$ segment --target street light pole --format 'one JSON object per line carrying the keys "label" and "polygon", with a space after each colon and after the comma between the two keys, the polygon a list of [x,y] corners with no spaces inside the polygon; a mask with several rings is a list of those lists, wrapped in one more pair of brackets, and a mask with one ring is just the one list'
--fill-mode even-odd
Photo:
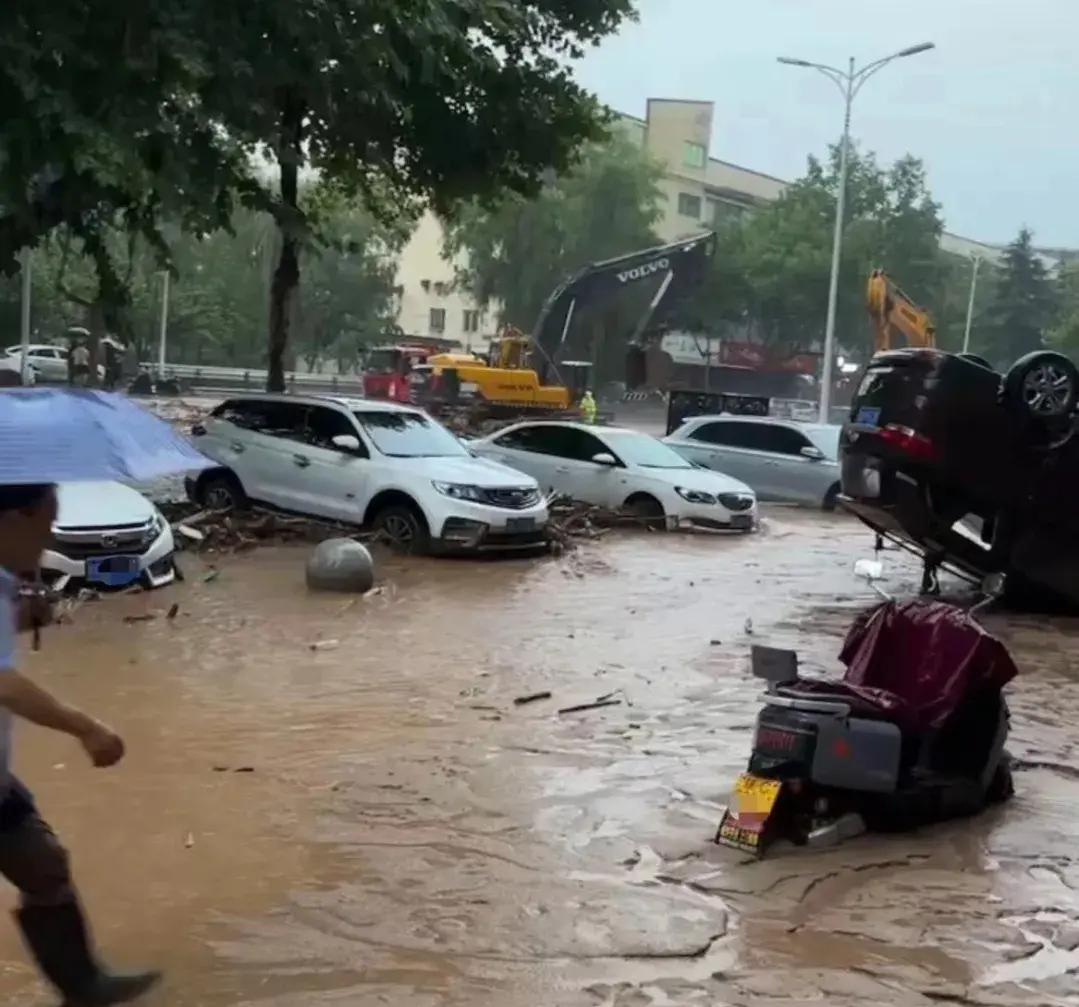
{"label": "street light pole", "polygon": [[926,51],[935,47],[934,43],[926,42],[900,51],[856,69],[854,57],[850,58],[848,68],[844,70],[800,59],[779,57],[778,61],[783,64],[814,69],[828,77],[836,84],[844,98],[844,123],[840,153],[840,164],[826,322],[823,352],[819,409],[819,421],[827,424],[830,409],[835,348],[835,328],[846,194],[846,187],[849,164],[849,138],[852,104],[867,79],[891,61]]}
{"label": "street light pole", "polygon": [[29,351],[31,331],[32,263],[32,255],[30,247],[24,247],[21,253],[20,261],[21,283],[20,340],[21,351],[20,356],[20,382],[25,387],[29,382],[31,367]]}
{"label": "street light pole", "polygon": [[964,354],[969,352],[969,347],[977,280],[982,257],[977,255],[972,255],[972,272],[962,349]]}
{"label": "street light pole", "polygon": [[159,346],[159,380],[163,380],[165,376],[168,315],[169,306],[170,276],[169,269],[162,270],[162,293],[160,315]]}

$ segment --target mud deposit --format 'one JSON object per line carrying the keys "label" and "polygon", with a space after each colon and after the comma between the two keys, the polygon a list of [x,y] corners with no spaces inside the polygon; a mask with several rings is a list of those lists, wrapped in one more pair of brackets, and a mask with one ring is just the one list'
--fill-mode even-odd
{"label": "mud deposit", "polygon": [[[153,1003],[173,1007],[374,1005],[610,1005],[1033,1005],[1079,1003],[1079,683],[1073,658],[1079,622],[993,615],[987,619],[1012,645],[1023,674],[1011,688],[1017,797],[988,815],[910,836],[861,838],[828,852],[789,851],[756,864],[710,843],[729,785],[746,760],[759,689],[748,674],[748,646],[756,640],[796,646],[808,666],[829,666],[852,612],[873,598],[849,573],[872,540],[849,519],[776,509],[758,537],[613,535],[564,559],[489,563],[409,561],[384,566],[384,594],[354,603],[305,593],[302,549],[269,549],[230,559],[209,583],[192,564],[186,582],[161,593],[113,598],[82,608],[74,625],[51,630],[27,667],[46,684],[115,723],[129,739],[130,760],[113,773],[89,770],[67,740],[22,728],[17,763],[68,844],[102,944],[116,960],[160,963],[170,978]],[[46,1003],[11,929],[0,929],[0,998],[16,1005]],[[911,590],[917,570],[892,554],[890,589]],[[614,694],[623,704],[559,717],[556,710]],[[553,698],[515,707],[513,698],[543,691]],[[159,613],[152,621],[124,623],[144,611]]]}

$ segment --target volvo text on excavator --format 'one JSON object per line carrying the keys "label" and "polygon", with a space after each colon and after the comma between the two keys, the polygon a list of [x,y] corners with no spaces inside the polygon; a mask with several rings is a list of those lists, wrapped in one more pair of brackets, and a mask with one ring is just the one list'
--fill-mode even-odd
{"label": "volvo text on excavator", "polygon": [[690,238],[587,265],[569,277],[548,296],[530,337],[511,327],[505,329],[492,344],[489,361],[463,359],[458,355],[435,355],[411,372],[412,401],[437,410],[466,406],[474,419],[532,414],[553,415],[570,410],[590,384],[591,362],[563,360],[563,351],[575,317],[582,308],[602,299],[615,297],[621,290],[650,280],[658,286],[634,332],[635,339],[652,323],[668,314],[675,304],[702,281],[715,248],[715,233],[707,232]]}
{"label": "volvo text on excavator", "polygon": [[907,346],[918,348],[931,348],[935,346],[935,328],[927,311],[917,305],[879,268],[871,273],[867,287],[867,304],[874,335],[874,353],[883,352],[893,348],[901,337]]}

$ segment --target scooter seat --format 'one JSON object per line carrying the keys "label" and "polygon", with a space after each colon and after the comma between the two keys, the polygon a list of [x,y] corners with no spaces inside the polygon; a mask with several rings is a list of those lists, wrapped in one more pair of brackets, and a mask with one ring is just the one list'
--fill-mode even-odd
{"label": "scooter seat", "polygon": [[848,705],[851,715],[867,719],[887,721],[901,720],[908,711],[902,698],[885,690],[861,688],[853,689],[845,682],[820,679],[800,679],[795,682],[779,685],[774,688],[774,693],[786,699],[822,702],[832,701]]}

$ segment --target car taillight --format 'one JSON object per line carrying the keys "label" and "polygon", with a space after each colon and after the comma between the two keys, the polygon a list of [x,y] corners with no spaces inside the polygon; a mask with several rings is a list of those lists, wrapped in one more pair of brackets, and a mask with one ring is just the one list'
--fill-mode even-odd
{"label": "car taillight", "polygon": [[879,434],[881,440],[914,459],[924,461],[933,461],[937,456],[936,446],[930,439],[908,427],[892,423],[882,428]]}

